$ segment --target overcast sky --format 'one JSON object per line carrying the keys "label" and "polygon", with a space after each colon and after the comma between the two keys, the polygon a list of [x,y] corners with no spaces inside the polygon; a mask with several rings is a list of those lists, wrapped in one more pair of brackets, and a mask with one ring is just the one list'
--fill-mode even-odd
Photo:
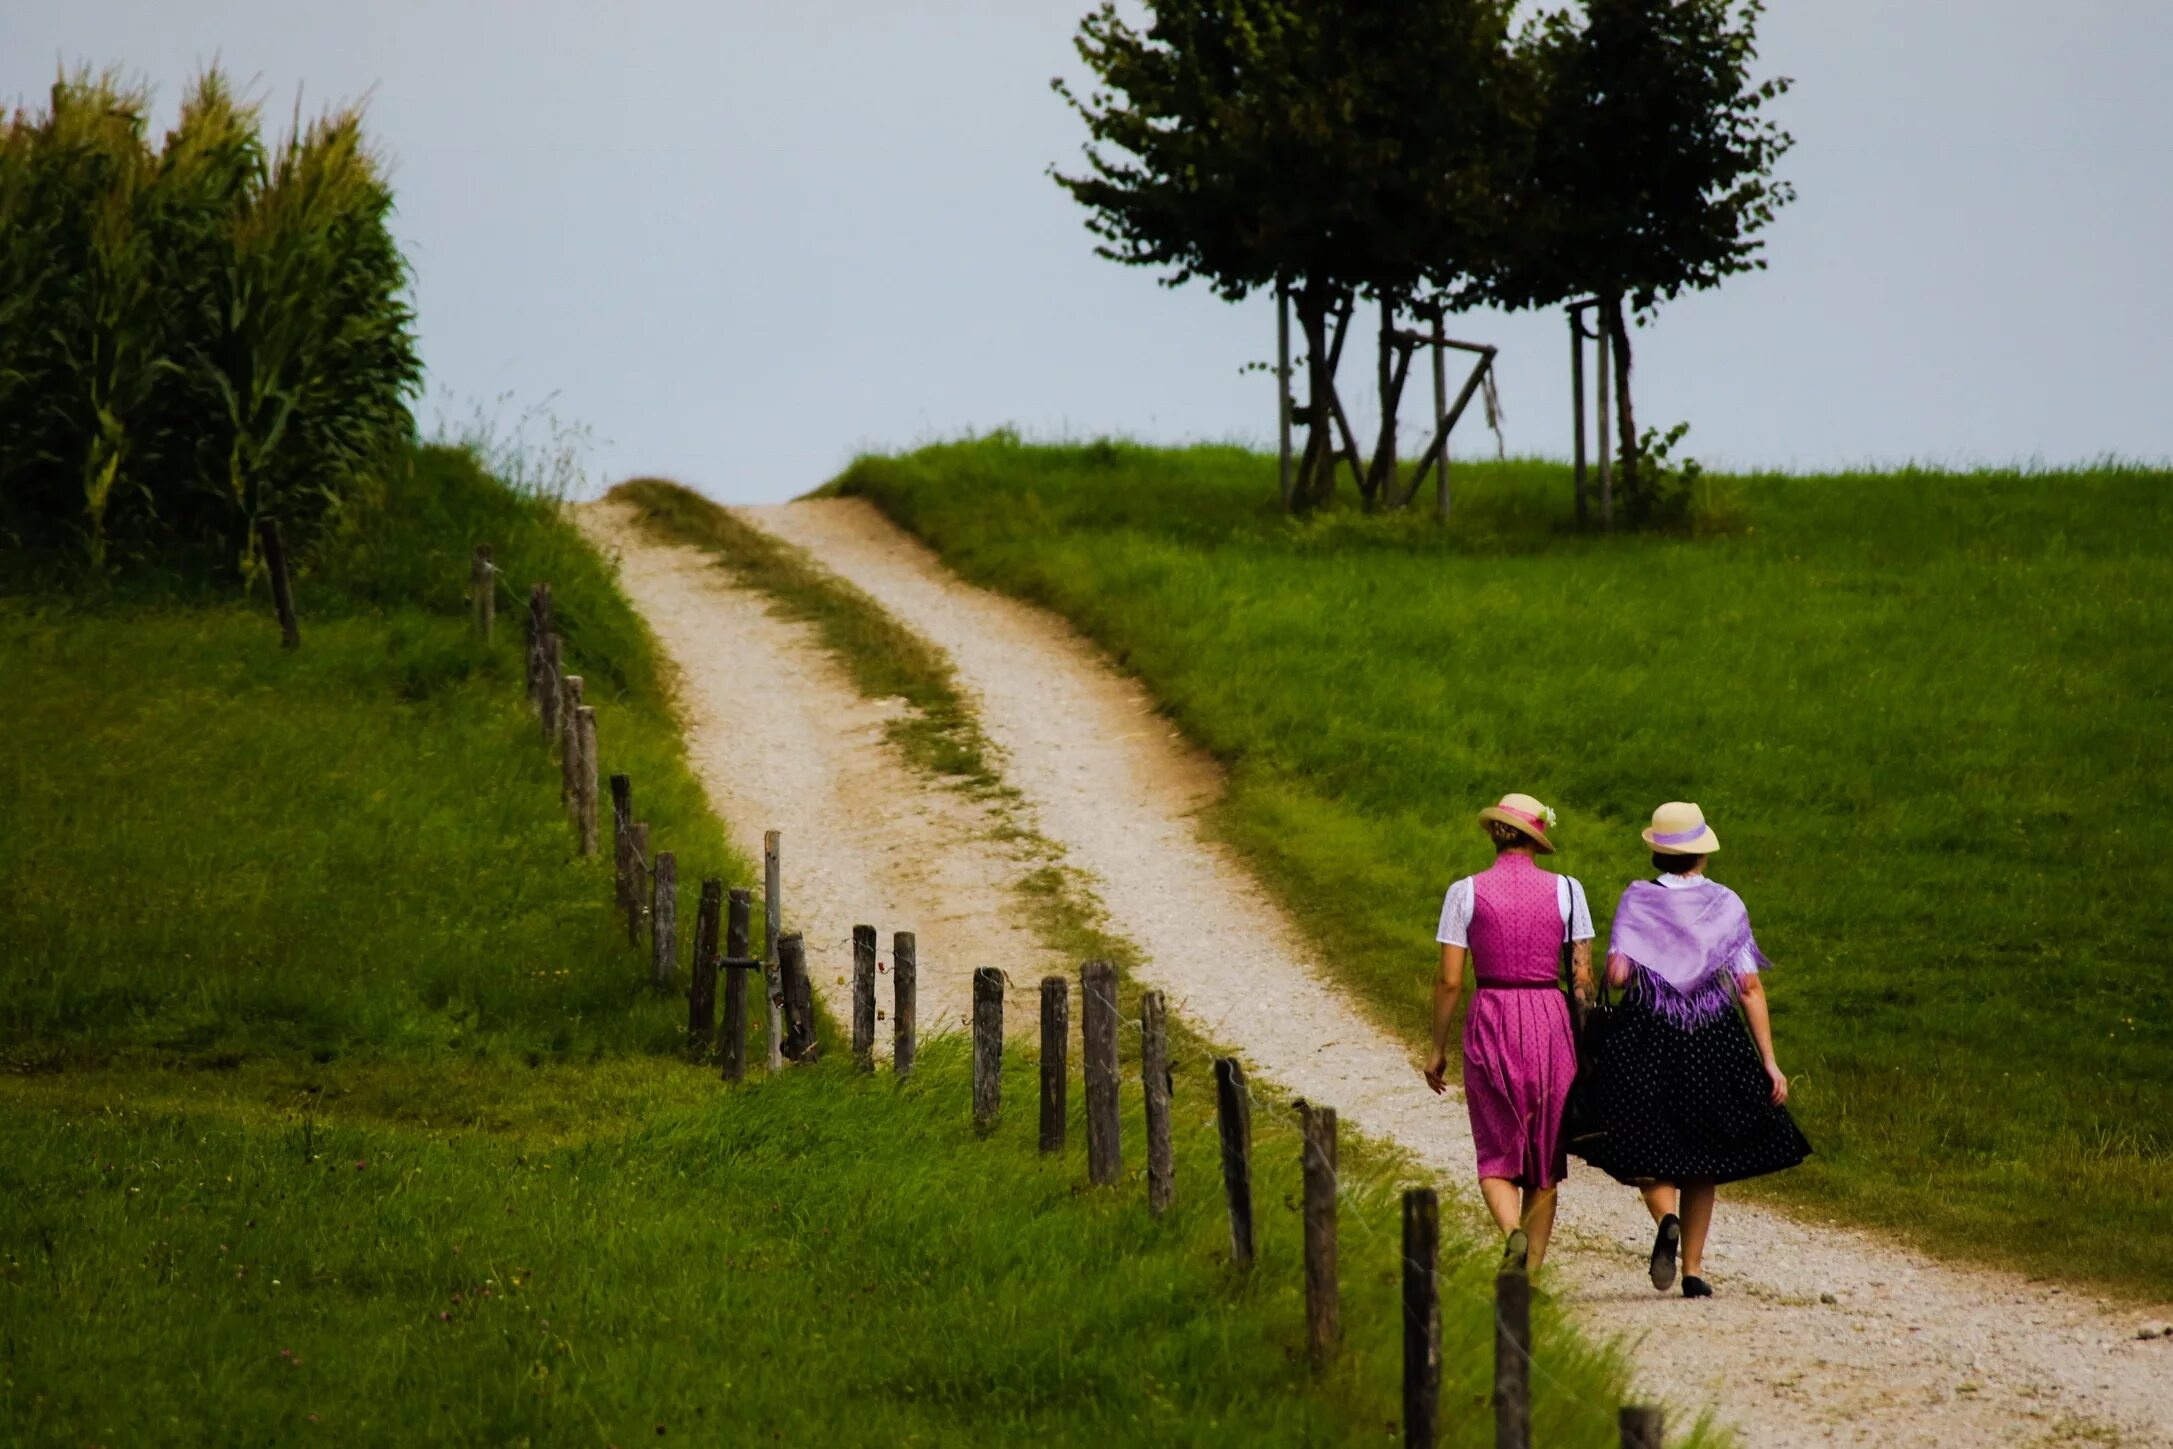
{"label": "overcast sky", "polygon": [[[1068,41],[1088,0],[866,0],[417,3],[413,0],[5,0],[0,5],[0,98],[38,103],[59,65],[118,64],[155,84],[164,123],[193,72],[216,58],[277,114],[368,95],[372,132],[392,159],[431,382],[424,417],[542,405],[589,431],[596,477],[663,472],[727,499],[780,499],[819,484],[855,454],[1011,423],[1031,435],[1270,440],[1274,388],[1240,367],[1273,351],[1271,304],[1228,305],[1095,258],[1080,213],[1044,174],[1075,159],[1081,131],[1047,81],[1077,67]],[[1801,195],[1769,234],[1770,269],[1669,307],[1638,338],[1640,420],[1694,425],[1687,450],[1712,464],[1813,468],[1865,462],[2060,462],[2173,456],[2173,100],[2173,5],[2163,0],[1775,0],[1763,24],[1763,70],[1796,78],[1779,114],[1800,143],[1783,165]],[[1568,454],[1567,327],[1552,314],[1462,318],[1456,330],[1498,344],[1509,449]],[[1347,372],[1354,403],[1371,379],[1364,364]],[[1492,444],[1459,430],[1460,453]]]}

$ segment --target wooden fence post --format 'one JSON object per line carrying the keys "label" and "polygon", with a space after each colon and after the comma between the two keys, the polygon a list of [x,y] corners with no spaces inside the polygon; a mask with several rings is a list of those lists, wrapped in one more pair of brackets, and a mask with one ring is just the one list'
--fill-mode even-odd
{"label": "wooden fence post", "polygon": [[262,550],[269,573],[275,608],[282,633],[282,647],[290,649],[298,648],[301,641],[288,567],[277,520],[268,516],[258,520],[258,531]]}
{"label": "wooden fence post", "polygon": [[540,641],[538,705],[542,736],[547,749],[557,746],[560,731],[562,710],[563,654],[560,638],[554,630],[543,634]]}
{"label": "wooden fence post", "polygon": [[594,709],[582,704],[575,709],[574,720],[578,749],[578,757],[574,782],[575,823],[580,857],[586,858],[595,855],[598,846],[597,795],[597,733]]}
{"label": "wooden fence post", "polygon": [[893,1053],[894,1073],[901,1080],[911,1076],[917,1045],[917,953],[916,938],[913,932],[897,932],[894,936],[892,972],[894,1000],[893,1009],[894,1036]]}
{"label": "wooden fence post", "polygon": [[1308,1341],[1315,1363],[1325,1363],[1334,1355],[1340,1335],[1340,1301],[1337,1232],[1337,1112],[1332,1108],[1307,1105],[1303,1109],[1303,1212]]}
{"label": "wooden fence post", "polygon": [[702,1061],[708,1056],[714,1033],[723,883],[718,877],[702,880],[690,968],[689,1011],[689,1042],[695,1061]]}
{"label": "wooden fence post", "polygon": [[1068,981],[1060,975],[1049,975],[1042,979],[1040,993],[1040,1084],[1039,1149],[1043,1152],[1061,1152],[1066,1144],[1068,1124],[1067,1116],[1069,1009]]}
{"label": "wooden fence post", "polygon": [[661,851],[656,854],[651,878],[652,896],[650,913],[653,987],[661,991],[671,988],[676,975],[676,859],[674,851]]}
{"label": "wooden fence post", "polygon": [[1530,1278],[1523,1260],[1505,1263],[1496,1277],[1494,1404],[1497,1449],[1531,1449],[1531,1373]]}
{"label": "wooden fence post", "polygon": [[782,978],[782,1010],[784,1033],[780,1046],[782,1058],[796,1062],[813,1063],[819,1059],[820,1047],[817,1036],[811,984],[806,965],[803,939],[799,933],[791,933],[778,940],[779,971]]}
{"label": "wooden fence post", "polygon": [[629,835],[629,864],[628,897],[626,904],[629,945],[639,946],[642,941],[642,926],[651,906],[648,874],[650,855],[650,827],[642,821],[632,825]]}
{"label": "wooden fence post", "polygon": [[1151,1214],[1159,1216],[1169,1208],[1173,1198],[1173,1147],[1171,1131],[1172,1078],[1169,1060],[1165,1002],[1161,991],[1143,992],[1140,999],[1142,1040],[1141,1063],[1145,1111],[1148,1199]]}
{"label": "wooden fence post", "polygon": [[1664,1417],[1662,1409],[1656,1406],[1623,1406],[1619,1412],[1618,1421],[1621,1449],[1663,1449]]}
{"label": "wooden fence post", "polygon": [[1225,1190],[1230,1222],[1233,1261],[1240,1269],[1250,1268],[1255,1256],[1253,1208],[1250,1163],[1250,1107],[1242,1066],[1235,1058],[1216,1058],[1213,1068],[1217,1086],[1217,1114]]}
{"label": "wooden fence post", "polygon": [[746,1036],[746,1000],[748,968],[760,968],[760,961],[750,961],[751,893],[745,887],[730,890],[725,933],[721,1058],[723,1080],[736,1083],[744,1079]]}
{"label": "wooden fence post", "polygon": [[1089,962],[1082,968],[1082,1010],[1083,1068],[1090,1181],[1098,1186],[1115,1183],[1121,1171],[1121,1148],[1119,1127],[1116,978],[1114,968],[1109,962]]}
{"label": "wooden fence post", "polygon": [[765,897],[765,946],[764,950],[768,1069],[773,1072],[780,1070],[784,1059],[782,1011],[785,993],[779,949],[782,926],[781,897],[781,831],[772,830],[765,833]]}
{"label": "wooden fence post", "polygon": [[862,1071],[871,1073],[875,1064],[873,1055],[876,1031],[876,969],[877,947],[876,928],[871,925],[857,925],[853,928],[852,1039],[855,1064]]}
{"label": "wooden fence post", "polygon": [[544,638],[553,628],[550,589],[547,583],[531,584],[529,614],[527,629],[527,687],[531,703],[541,710],[544,687]]}
{"label": "wooden fence post", "polygon": [[612,806],[615,883],[615,904],[620,909],[626,909],[630,894],[632,835],[631,784],[629,775],[617,772],[609,778]]}
{"label": "wooden fence post", "polygon": [[1437,1437],[1441,1358],[1440,1322],[1436,1270],[1439,1235],[1438,1199],[1433,1188],[1408,1189],[1403,1196],[1403,1401],[1405,1449],[1434,1449]]}
{"label": "wooden fence post", "polygon": [[491,544],[475,545],[471,562],[470,588],[474,630],[486,645],[492,642],[494,631],[495,603],[495,584]]}
{"label": "wooden fence post", "polygon": [[567,675],[562,678],[560,692],[562,705],[560,758],[562,783],[561,804],[570,807],[576,799],[576,779],[581,767],[581,734],[579,720],[584,682],[580,675]]}
{"label": "wooden fence post", "polygon": [[976,1127],[984,1132],[993,1127],[1001,1109],[1001,1062],[1003,1046],[1003,973],[995,967],[976,968],[973,978],[973,1114]]}

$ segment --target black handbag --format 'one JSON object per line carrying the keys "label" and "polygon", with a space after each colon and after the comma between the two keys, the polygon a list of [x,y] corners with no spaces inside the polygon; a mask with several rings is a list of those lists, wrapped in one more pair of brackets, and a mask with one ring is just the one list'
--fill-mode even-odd
{"label": "black handbag", "polygon": [[1577,1066],[1565,1107],[1562,1137],[1571,1150],[1583,1155],[1585,1147],[1596,1145],[1605,1134],[1604,1119],[1600,1109],[1600,1087],[1596,1067],[1604,1043],[1613,1024],[1615,1005],[1610,992],[1603,963],[1594,963],[1595,1001],[1581,1009],[1576,999],[1573,957],[1574,899],[1565,924],[1560,956],[1563,981],[1569,1001]]}

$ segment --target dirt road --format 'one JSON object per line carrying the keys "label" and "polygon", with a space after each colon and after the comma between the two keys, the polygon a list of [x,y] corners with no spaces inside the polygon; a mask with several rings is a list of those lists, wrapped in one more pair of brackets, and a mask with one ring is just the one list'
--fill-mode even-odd
{"label": "dirt road", "polygon": [[[1426,1093],[1413,1058],[1420,1026],[1389,1033],[1338,990],[1310,944],[1231,853],[1204,837],[1195,815],[1221,786],[1215,768],[1178,740],[1143,693],[1055,616],[959,582],[927,551],[859,501],[814,501],[739,511],[748,522],[811,551],[952,657],[1029,827],[1060,846],[1144,960],[1138,972],[1214,1039],[1239,1049],[1261,1074],[1408,1150],[1458,1194],[1471,1195],[1471,1147],[1461,1107]],[[1724,1200],[1706,1267],[1721,1296],[1699,1304],[1653,1294],[1642,1275],[1649,1228],[1633,1195],[1585,1170],[1564,1187],[1561,1243],[1548,1268],[1553,1286],[1594,1332],[1624,1340],[1643,1389],[1690,1413],[1711,1405],[1754,1446],[2173,1443],[2173,1341],[2137,1341],[2137,1326],[2155,1317],[2011,1274],[1933,1262],[1870,1236]],[[806,830],[792,862],[796,913],[810,904],[803,871],[843,892],[821,932],[839,936],[869,909],[850,902],[944,900],[963,913],[951,946],[959,963],[1049,968],[1006,905],[1025,864],[988,841],[978,808],[917,783],[879,740],[880,722],[803,632],[771,619],[693,553],[640,540],[602,507],[588,510],[588,527],[624,555],[627,587],[684,673],[700,771],[728,817],[751,832],[796,798],[838,802],[798,819],[874,798],[914,799],[913,809],[850,831]],[[725,693],[755,669],[780,722],[748,730]],[[910,861],[937,841],[956,861],[941,883],[912,878]],[[963,1011],[963,977],[953,976],[946,1010]],[[802,782],[788,798],[763,783],[771,775]]]}

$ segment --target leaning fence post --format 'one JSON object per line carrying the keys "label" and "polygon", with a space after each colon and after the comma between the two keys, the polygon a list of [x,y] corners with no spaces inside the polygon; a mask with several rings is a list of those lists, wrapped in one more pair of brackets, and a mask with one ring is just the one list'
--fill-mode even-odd
{"label": "leaning fence post", "polygon": [[282,634],[282,648],[297,649],[301,643],[295,606],[284,548],[276,518],[265,517],[258,520],[259,539],[269,573],[275,607]]}
{"label": "leaning fence post", "polygon": [[639,946],[642,940],[641,927],[651,905],[648,875],[649,867],[650,828],[645,822],[635,822],[629,832],[629,861],[628,894],[626,906],[629,945]]}
{"label": "leaning fence post", "polygon": [[719,957],[718,947],[724,882],[717,877],[702,880],[690,968],[688,1043],[696,1061],[706,1058],[714,1034],[716,985]]}
{"label": "leaning fence post", "polygon": [[594,709],[582,704],[574,710],[574,722],[578,753],[574,783],[575,817],[579,854],[586,859],[597,852],[597,735]]}
{"label": "leaning fence post", "polygon": [[811,983],[806,966],[803,938],[798,932],[783,936],[778,942],[779,971],[782,978],[782,1012],[785,1033],[779,1047],[783,1058],[796,1062],[812,1063],[819,1059],[819,1043],[816,1032]]}
{"label": "leaning fence post", "polygon": [[560,691],[562,714],[560,726],[562,736],[560,754],[562,784],[561,805],[570,805],[576,798],[576,780],[581,767],[581,733],[579,719],[584,682],[580,675],[566,675],[561,680]]}
{"label": "leaning fence post", "polygon": [[1525,1262],[1521,1258],[1505,1263],[1496,1276],[1494,1400],[1497,1449],[1531,1449],[1531,1379],[1530,1279]]}
{"label": "leaning fence post", "polygon": [[976,968],[973,978],[973,1115],[977,1129],[990,1130],[999,1115],[1001,1103],[1001,1061],[1003,1046],[1003,973],[995,967]]}
{"label": "leaning fence post", "polygon": [[543,739],[547,749],[557,744],[561,722],[563,667],[563,656],[560,638],[555,631],[547,631],[541,637],[539,647],[539,715]]}
{"label": "leaning fence post", "polygon": [[495,586],[491,544],[476,544],[472,555],[470,585],[474,630],[486,645],[492,641],[494,630],[495,602]]}
{"label": "leaning fence post", "polygon": [[1635,1405],[1621,1407],[1618,1419],[1621,1449],[1663,1449],[1664,1416],[1661,1407]]}
{"label": "leaning fence post", "polygon": [[895,1074],[900,1080],[911,1076],[916,1050],[917,1014],[917,959],[916,938],[913,932],[897,932],[894,936],[892,969],[894,1038],[893,1047],[893,1065]]}
{"label": "leaning fence post", "polygon": [[1441,1363],[1440,1321],[1436,1272],[1439,1232],[1438,1200],[1433,1188],[1408,1189],[1403,1196],[1403,1400],[1405,1449],[1433,1449],[1436,1442]]}
{"label": "leaning fence post", "polygon": [[631,783],[628,774],[616,773],[609,778],[612,807],[615,882],[615,904],[620,909],[626,909],[630,894],[632,847]]}
{"label": "leaning fence post", "polygon": [[767,1036],[767,1067],[773,1072],[781,1069],[784,1058],[782,1008],[784,1000],[784,984],[779,948],[782,925],[781,898],[781,831],[770,830],[764,836],[765,981]]}
{"label": "leaning fence post", "polygon": [[1168,1209],[1173,1199],[1173,1149],[1170,1118],[1172,1087],[1164,997],[1160,991],[1147,991],[1140,998],[1142,1043],[1141,1062],[1145,1115],[1148,1197],[1150,1212],[1158,1216]]}
{"label": "leaning fence post", "polygon": [[658,991],[670,988],[676,976],[676,858],[674,852],[662,851],[656,855],[652,875],[652,907],[650,913],[652,960],[652,984]]}
{"label": "leaning fence post", "polygon": [[1340,1334],[1340,1301],[1337,1232],[1337,1114],[1334,1108],[1306,1105],[1303,1110],[1303,1212],[1308,1342],[1315,1362],[1324,1363],[1333,1356]]}
{"label": "leaning fence post", "polygon": [[725,931],[723,1001],[720,1056],[724,1081],[738,1082],[744,1079],[746,1035],[746,998],[748,969],[761,967],[759,961],[750,961],[751,893],[743,887],[730,890]]}
{"label": "leaning fence post", "polygon": [[853,928],[852,1029],[852,1046],[855,1063],[860,1071],[872,1072],[874,1064],[876,1001],[876,928],[871,925],[857,925]]}
{"label": "leaning fence post", "polygon": [[1255,1257],[1250,1162],[1250,1108],[1242,1066],[1235,1058],[1216,1058],[1213,1068],[1217,1086],[1217,1114],[1225,1190],[1230,1221],[1233,1262],[1240,1268],[1249,1268]]}
{"label": "leaning fence post", "polygon": [[1040,1084],[1039,1149],[1043,1152],[1062,1152],[1067,1141],[1067,1115],[1069,1008],[1068,980],[1059,975],[1049,975],[1042,979],[1040,991]]}
{"label": "leaning fence post", "polygon": [[1114,1184],[1122,1170],[1119,1127],[1116,981],[1114,967],[1106,961],[1089,962],[1082,968],[1082,1011],[1083,1071],[1087,1125],[1089,1180],[1096,1185]]}

